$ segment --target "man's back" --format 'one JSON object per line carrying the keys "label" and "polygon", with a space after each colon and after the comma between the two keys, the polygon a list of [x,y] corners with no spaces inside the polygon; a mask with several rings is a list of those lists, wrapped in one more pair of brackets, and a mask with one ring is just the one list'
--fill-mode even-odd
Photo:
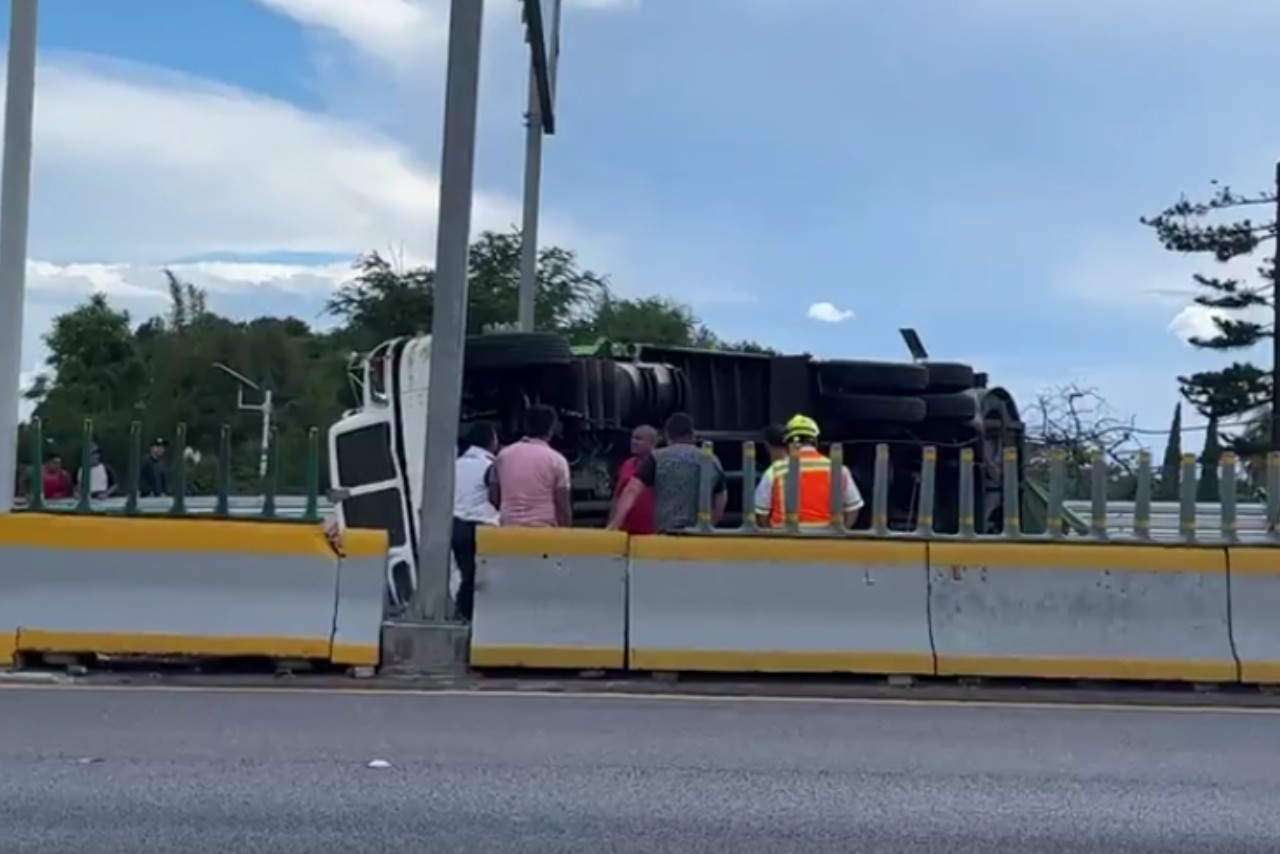
{"label": "man's back", "polygon": [[500,525],[516,527],[557,527],[555,497],[557,490],[568,490],[570,476],[567,460],[544,440],[524,439],[502,450],[497,457],[496,464],[500,495]]}
{"label": "man's back", "polygon": [[[655,450],[652,456],[652,482],[655,500],[654,513],[656,530],[660,532],[667,532],[681,530],[697,524],[703,466],[705,453],[695,445],[682,443]],[[713,483],[713,492],[723,488],[723,473],[717,460],[712,459],[716,474]]]}

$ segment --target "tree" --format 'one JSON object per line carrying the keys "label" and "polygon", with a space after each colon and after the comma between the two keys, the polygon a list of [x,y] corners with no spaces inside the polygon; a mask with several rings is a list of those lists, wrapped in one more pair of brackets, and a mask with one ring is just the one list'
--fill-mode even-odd
{"label": "tree", "polygon": [[1136,486],[1128,452],[1133,446],[1135,432],[1133,420],[1120,418],[1095,389],[1068,384],[1047,390],[1039,395],[1030,410],[1028,420],[1028,439],[1032,450],[1028,464],[1032,472],[1044,477],[1049,470],[1048,459],[1053,450],[1061,451],[1065,458],[1066,498],[1083,499],[1090,496],[1092,486],[1091,475],[1094,456],[1100,454],[1108,466],[1108,497],[1123,500],[1131,499]]}
{"label": "tree", "polygon": [[1197,500],[1201,502],[1217,502],[1220,497],[1220,484],[1219,471],[1223,450],[1219,435],[1218,418],[1210,417],[1206,430],[1205,443],[1200,459],[1201,469],[1197,486]]}
{"label": "tree", "polygon": [[1161,472],[1157,495],[1161,500],[1174,501],[1179,499],[1182,467],[1182,447],[1181,443],[1182,425],[1182,412],[1181,403],[1176,404],[1161,468]]}
{"label": "tree", "polygon": [[[1184,197],[1155,216],[1142,218],[1140,222],[1152,228],[1161,244],[1171,252],[1206,256],[1221,264],[1251,257],[1267,244],[1276,240],[1277,224],[1270,216],[1277,202],[1274,190],[1243,195],[1214,182],[1216,189],[1207,201],[1192,201]],[[1221,353],[1243,353],[1277,334],[1270,320],[1276,297],[1274,258],[1260,260],[1253,276],[1243,278],[1197,274],[1192,277],[1200,291],[1193,302],[1212,311],[1215,333],[1207,338],[1191,338],[1193,346]],[[1199,372],[1179,378],[1182,394],[1203,416],[1225,418],[1251,412],[1273,400],[1274,391],[1268,371],[1249,362],[1237,360],[1222,369]],[[1248,212],[1262,208],[1268,218],[1257,222]]]}
{"label": "tree", "polygon": [[100,444],[108,440],[118,445],[127,440],[128,427],[144,398],[147,373],[135,347],[128,313],[111,308],[104,294],[94,294],[86,303],[56,318],[44,339],[49,352],[46,361],[47,371],[38,376],[26,397],[36,403],[35,412],[44,422],[47,437],[56,442],[55,449],[72,459],[78,458],[84,418],[94,418]]}
{"label": "tree", "polygon": [[[354,349],[368,349],[387,339],[431,331],[434,272],[426,267],[398,269],[375,252],[357,259],[354,279],[340,287],[327,304],[328,312],[342,320]],[[539,252],[535,320],[539,329],[578,333],[588,330],[602,303],[608,296],[608,282],[602,275],[580,268],[572,251],[550,246]],[[503,234],[484,232],[470,248],[467,331],[476,335],[494,326],[509,323],[517,315],[521,237],[518,232]]]}

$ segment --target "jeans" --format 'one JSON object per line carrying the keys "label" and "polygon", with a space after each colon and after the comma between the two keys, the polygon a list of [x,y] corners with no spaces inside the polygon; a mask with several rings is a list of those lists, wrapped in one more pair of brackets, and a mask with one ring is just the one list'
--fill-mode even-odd
{"label": "jeans", "polygon": [[470,622],[473,615],[476,573],[476,533],[477,523],[454,518],[453,522],[452,543],[452,550],[460,575],[460,585],[455,601],[458,616]]}

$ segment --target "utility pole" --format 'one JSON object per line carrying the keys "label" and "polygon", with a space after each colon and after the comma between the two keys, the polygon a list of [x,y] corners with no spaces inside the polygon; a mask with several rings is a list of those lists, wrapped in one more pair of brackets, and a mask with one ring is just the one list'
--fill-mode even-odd
{"label": "utility pole", "polygon": [[[537,63],[530,59],[528,104],[526,115],[526,134],[520,278],[518,292],[518,329],[523,332],[533,332],[535,328],[535,312],[537,289],[538,238],[541,196],[543,145],[547,127],[541,104]],[[554,94],[556,70],[558,65],[561,6],[560,0],[554,0],[550,24],[551,30],[548,45],[547,71],[550,89]]]}
{"label": "utility pole", "polygon": [[468,287],[468,270],[484,0],[451,0],[435,273],[427,422],[418,536],[418,584],[408,614],[419,624],[443,625],[452,618],[449,594],[455,464],[461,409]]}
{"label": "utility pole", "polygon": [[9,513],[13,507],[16,478],[25,283],[28,242],[38,15],[38,0],[11,0],[11,8],[3,139],[3,163],[0,175],[0,514]]}
{"label": "utility pole", "polygon": [[1275,181],[1276,193],[1276,229],[1272,292],[1271,296],[1273,313],[1272,320],[1272,356],[1270,434],[1270,451],[1280,452],[1280,161],[1276,165]]}

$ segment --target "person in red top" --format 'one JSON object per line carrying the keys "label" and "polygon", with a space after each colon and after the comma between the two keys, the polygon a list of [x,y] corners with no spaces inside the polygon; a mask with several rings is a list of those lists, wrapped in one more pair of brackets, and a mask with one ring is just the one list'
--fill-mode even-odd
{"label": "person in red top", "polygon": [[42,470],[42,474],[44,498],[52,500],[61,499],[67,499],[73,497],[74,489],[73,482],[70,474],[64,467],[60,456],[53,454],[46,459]]}
{"label": "person in red top", "polygon": [[[615,502],[630,481],[634,479],[643,461],[650,456],[658,440],[658,432],[653,426],[643,425],[634,429],[631,440],[631,457],[622,464],[619,471],[614,496]],[[645,487],[619,528],[628,533],[638,535],[647,535],[655,533],[654,505],[655,499],[652,487]]]}

